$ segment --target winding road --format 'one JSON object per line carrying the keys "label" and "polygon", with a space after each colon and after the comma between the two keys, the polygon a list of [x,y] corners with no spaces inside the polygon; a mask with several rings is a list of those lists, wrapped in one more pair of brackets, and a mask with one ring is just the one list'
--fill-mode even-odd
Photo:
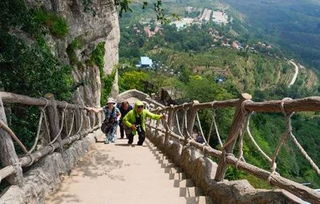
{"label": "winding road", "polygon": [[295,72],[293,77],[291,81],[288,86],[289,87],[291,87],[295,82],[297,78],[299,71],[299,67],[293,60],[289,60],[289,63],[293,65],[295,68]]}

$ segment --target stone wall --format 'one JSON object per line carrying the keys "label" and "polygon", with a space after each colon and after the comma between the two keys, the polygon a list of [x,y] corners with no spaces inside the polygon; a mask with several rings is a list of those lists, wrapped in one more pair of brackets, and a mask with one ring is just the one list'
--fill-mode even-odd
{"label": "stone wall", "polygon": [[214,181],[215,173],[218,165],[212,160],[202,154],[199,150],[189,146],[184,146],[175,140],[171,139],[165,145],[165,137],[163,133],[147,128],[147,136],[153,144],[154,144],[172,160],[177,165],[182,168],[189,178],[191,178],[197,186],[202,188],[205,193],[212,198],[213,203],[230,204],[247,204],[251,203],[268,204],[289,204],[300,203],[299,200],[293,197],[286,192],[279,190],[270,190],[256,189],[250,185],[250,183],[246,180],[241,180],[231,181],[225,180],[222,182],[218,182]]}
{"label": "stone wall", "polygon": [[[79,0],[26,0],[30,7],[43,7],[48,11],[53,12],[67,20],[68,28],[68,33],[65,37],[61,38],[54,37],[49,34],[46,35],[46,40],[51,49],[52,53],[63,62],[70,65],[74,68],[73,75],[76,83],[84,83],[84,85],[80,86],[74,96],[74,102],[82,104],[82,99],[87,106],[100,106],[101,91],[100,72],[98,67],[93,65],[87,64],[86,62],[90,57],[92,52],[99,42],[105,42],[104,71],[105,74],[110,74],[114,65],[118,64],[118,47],[120,39],[120,30],[117,10],[112,0],[93,0],[89,1]],[[72,57],[70,56],[70,49],[76,41],[80,46],[71,51],[74,53]],[[69,56],[67,51],[69,47]]]}
{"label": "stone wall", "polygon": [[62,153],[55,152],[45,157],[38,162],[30,169],[24,174],[25,185],[21,188],[14,185],[9,187],[0,197],[0,204],[35,204],[44,203],[44,199],[46,195],[58,188],[61,181],[61,175],[67,175],[76,164],[79,159],[84,156],[85,153],[89,151],[90,147],[95,141],[95,137],[102,133],[98,130],[90,134],[82,139],[75,142],[66,150]]}

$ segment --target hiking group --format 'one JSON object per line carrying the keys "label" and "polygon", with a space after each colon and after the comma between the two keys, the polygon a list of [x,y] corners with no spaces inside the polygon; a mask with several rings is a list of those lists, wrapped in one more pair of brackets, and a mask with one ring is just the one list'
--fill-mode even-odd
{"label": "hiking group", "polygon": [[87,108],[87,110],[97,112],[104,111],[105,118],[102,124],[101,129],[106,135],[105,144],[115,143],[117,138],[117,130],[118,124],[120,127],[120,138],[128,138],[128,144],[132,144],[135,135],[138,134],[138,140],[137,145],[142,145],[145,139],[146,123],[146,118],[149,118],[157,120],[163,119],[164,115],[153,114],[145,108],[145,105],[140,101],[136,101],[133,108],[126,100],[117,105],[116,101],[110,97],[107,102],[107,105],[101,108]]}

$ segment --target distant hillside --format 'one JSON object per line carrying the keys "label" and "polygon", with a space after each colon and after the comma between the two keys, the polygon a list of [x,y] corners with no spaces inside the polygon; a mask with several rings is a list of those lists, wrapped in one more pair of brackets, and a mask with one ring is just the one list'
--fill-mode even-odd
{"label": "distant hillside", "polygon": [[[187,1],[165,1],[164,5],[167,14],[174,13],[180,16],[180,19],[172,19],[171,23],[162,25],[154,21],[155,15],[151,5],[142,11],[142,3],[133,5],[133,13],[125,13],[120,20],[121,33],[120,50],[120,89],[125,90],[135,88],[149,94],[158,92],[160,88],[165,87],[169,89],[177,103],[195,100],[202,102],[234,98],[238,97],[240,92],[248,92],[252,94],[255,101],[278,99],[286,97],[297,98],[314,95],[319,95],[319,88],[318,78],[313,70],[300,65],[300,60],[293,60],[299,67],[297,79],[293,85],[289,86],[297,70],[293,63],[290,63],[292,57],[283,53],[276,42],[257,37],[257,31],[253,33],[245,15],[241,14],[231,7],[218,1],[195,0]],[[310,182],[314,188],[320,188],[320,179],[297,151],[289,143],[280,153],[278,168],[281,174],[298,182]],[[284,128],[285,123],[282,114],[255,114],[252,118],[250,125],[257,141],[266,152],[271,155]],[[299,140],[311,156],[319,164],[319,139],[320,131],[317,127],[320,122],[319,113],[309,113],[307,114],[296,114],[293,120],[294,131]],[[217,110],[217,122],[224,140],[228,134],[228,128],[232,122],[233,113],[231,109]],[[227,179],[233,179],[246,178],[257,188],[270,188],[269,184],[234,169],[229,169],[227,173]],[[268,162],[256,155],[251,143],[245,142],[245,159],[258,166],[268,169],[270,168]],[[210,127],[211,113],[203,111],[199,115],[203,129],[206,135]],[[136,68],[141,56],[149,56],[153,61],[153,68]],[[209,143],[214,147],[219,148],[217,141],[213,139]]]}
{"label": "distant hillside", "polygon": [[246,22],[251,25],[251,37],[262,38],[278,44],[283,48],[297,57],[315,68],[320,69],[320,1],[310,0],[224,0],[223,2],[229,3],[234,8],[241,12],[245,16]]}
{"label": "distant hillside", "polygon": [[[164,5],[168,13],[174,12],[181,18],[175,19],[167,25],[162,25],[154,21],[154,13],[151,6],[141,10],[141,4],[137,4],[133,5],[134,13],[126,13],[121,19],[121,27],[120,58],[136,63],[141,55],[149,55],[160,64],[169,68],[175,73],[183,67],[196,74],[213,74],[217,77],[221,76],[233,82],[239,92],[245,91],[253,93],[256,90],[272,89],[278,86],[288,86],[294,75],[295,69],[293,65],[288,62],[288,58],[274,45],[251,39],[248,33],[247,26],[242,16],[234,10],[228,6],[215,1],[203,1],[199,4],[195,1],[192,0],[182,3],[174,1],[166,1]],[[314,72],[309,69],[303,68],[299,70],[296,84],[314,90],[318,83],[317,77]]]}

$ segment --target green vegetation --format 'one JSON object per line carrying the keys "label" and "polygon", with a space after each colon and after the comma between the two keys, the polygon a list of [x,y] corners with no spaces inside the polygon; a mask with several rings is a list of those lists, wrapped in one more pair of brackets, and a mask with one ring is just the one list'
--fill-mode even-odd
{"label": "green vegetation", "polygon": [[70,64],[74,65],[78,65],[79,63],[79,62],[76,52],[77,50],[82,48],[84,46],[84,42],[81,36],[79,36],[75,38],[68,46],[66,51],[68,55],[70,62]]}
{"label": "green vegetation", "polygon": [[[42,8],[32,9],[28,8],[23,0],[2,0],[0,4],[1,9],[0,18],[0,88],[6,91],[36,97],[42,97],[48,93],[53,93],[56,99],[70,101],[72,95],[73,79],[71,74],[72,68],[68,65],[61,62],[52,52],[46,42],[46,33],[60,38],[64,37],[68,32],[67,25],[64,19],[49,12],[45,12]],[[32,145],[36,133],[39,111],[37,107],[31,107],[19,105],[10,105],[12,113],[9,118],[10,126],[28,148]],[[21,150],[17,147],[19,154]]]}
{"label": "green vegetation", "polygon": [[104,58],[105,52],[104,45],[105,47],[105,42],[103,42],[99,43],[96,47],[96,48],[92,53],[90,60],[92,63],[96,64],[99,68],[100,73],[103,73],[104,63]]}
{"label": "green vegetation", "polygon": [[68,27],[67,23],[65,19],[51,12],[45,11],[41,9],[39,9],[33,11],[34,19],[35,21],[41,25],[42,25],[49,29],[50,33],[54,36],[60,38],[61,38],[65,37],[68,32]]}
{"label": "green vegetation", "polygon": [[319,14],[320,5],[318,1],[306,0],[302,1],[296,0],[270,1],[272,0],[226,0],[226,2],[244,14],[247,18],[247,22],[250,26],[250,38],[262,39],[280,45],[285,50],[296,58],[320,70],[320,33],[319,35],[320,27],[319,21],[320,19],[320,12]]}
{"label": "green vegetation", "polygon": [[[268,49],[252,45],[257,43],[257,39],[252,37],[242,19],[237,17],[236,11],[230,10],[231,14],[234,18],[233,23],[226,26],[218,26],[212,23],[208,23],[200,25],[195,25],[179,30],[173,25],[162,25],[160,31],[151,38],[147,38],[144,33],[144,27],[149,26],[152,31],[156,25],[154,22],[145,20],[151,17],[150,11],[146,10],[136,14],[125,14],[121,20],[120,60],[125,64],[126,69],[120,69],[120,90],[135,88],[148,93],[156,92],[162,87],[173,87],[178,94],[180,103],[197,99],[201,102],[237,98],[241,92],[251,92],[255,101],[279,99],[286,97],[297,98],[319,94],[317,82],[308,85],[314,75],[304,70],[300,70],[299,76],[295,84],[288,89],[288,85],[293,75],[293,67],[289,65],[279,47]],[[312,187],[319,188],[320,181],[315,173],[290,140],[280,152],[278,162],[278,171],[285,177],[301,182],[312,182]],[[251,130],[257,142],[268,155],[272,155],[278,141],[285,128],[285,118],[280,114],[254,114],[250,123]],[[315,159],[316,163],[320,163],[318,155],[319,144],[316,140],[320,132],[316,127],[318,123],[318,113],[312,114],[296,114],[293,118],[294,133],[311,157]],[[247,161],[262,168],[269,170],[271,165],[256,151],[253,145],[245,134],[244,155]],[[215,114],[221,136],[224,141],[229,132],[234,112],[232,109],[218,109]],[[266,182],[258,179],[234,168],[230,168],[227,173],[227,179],[246,179],[257,188],[273,188]],[[155,70],[138,69],[133,67],[143,55],[151,57],[155,63]],[[208,133],[212,116],[212,110],[204,110],[199,113],[202,126],[206,136]],[[167,6],[183,15],[185,6],[201,7],[192,3],[183,3],[169,2]],[[244,47],[248,45],[254,47],[254,51],[248,48],[240,50],[224,47],[222,42],[227,41],[239,41]],[[214,132],[210,142],[213,147],[220,149]],[[213,41],[212,33],[218,31],[223,41]],[[207,1],[201,1],[203,8],[210,8],[214,3]],[[237,154],[237,147],[234,154]],[[222,78],[222,82],[217,81]],[[312,129],[313,133],[308,132]]]}
{"label": "green vegetation", "polygon": [[71,96],[71,88],[73,81],[71,75],[71,67],[63,64],[56,59],[47,48],[46,44],[41,41],[28,45],[22,40],[8,33],[0,32],[0,48],[1,46],[0,55],[0,64],[1,68],[0,77],[0,87],[4,88],[4,90],[20,94],[23,94],[36,97],[41,97],[48,93],[53,93],[58,100],[69,100]]}
{"label": "green vegetation", "polygon": [[94,9],[92,4],[93,4],[92,0],[82,0],[83,8],[84,8],[83,11],[87,13],[91,13],[93,15],[91,16],[95,16],[96,15],[96,11]]}
{"label": "green vegetation", "polygon": [[65,37],[68,32],[68,27],[67,23],[65,19],[51,12],[46,11],[40,8],[29,9],[26,5],[24,0],[16,0],[8,1],[10,0],[5,0],[0,2],[0,6],[2,10],[0,15],[1,29],[7,31],[12,28],[16,27],[36,37],[42,36],[43,34],[48,32],[54,36],[60,38]]}

